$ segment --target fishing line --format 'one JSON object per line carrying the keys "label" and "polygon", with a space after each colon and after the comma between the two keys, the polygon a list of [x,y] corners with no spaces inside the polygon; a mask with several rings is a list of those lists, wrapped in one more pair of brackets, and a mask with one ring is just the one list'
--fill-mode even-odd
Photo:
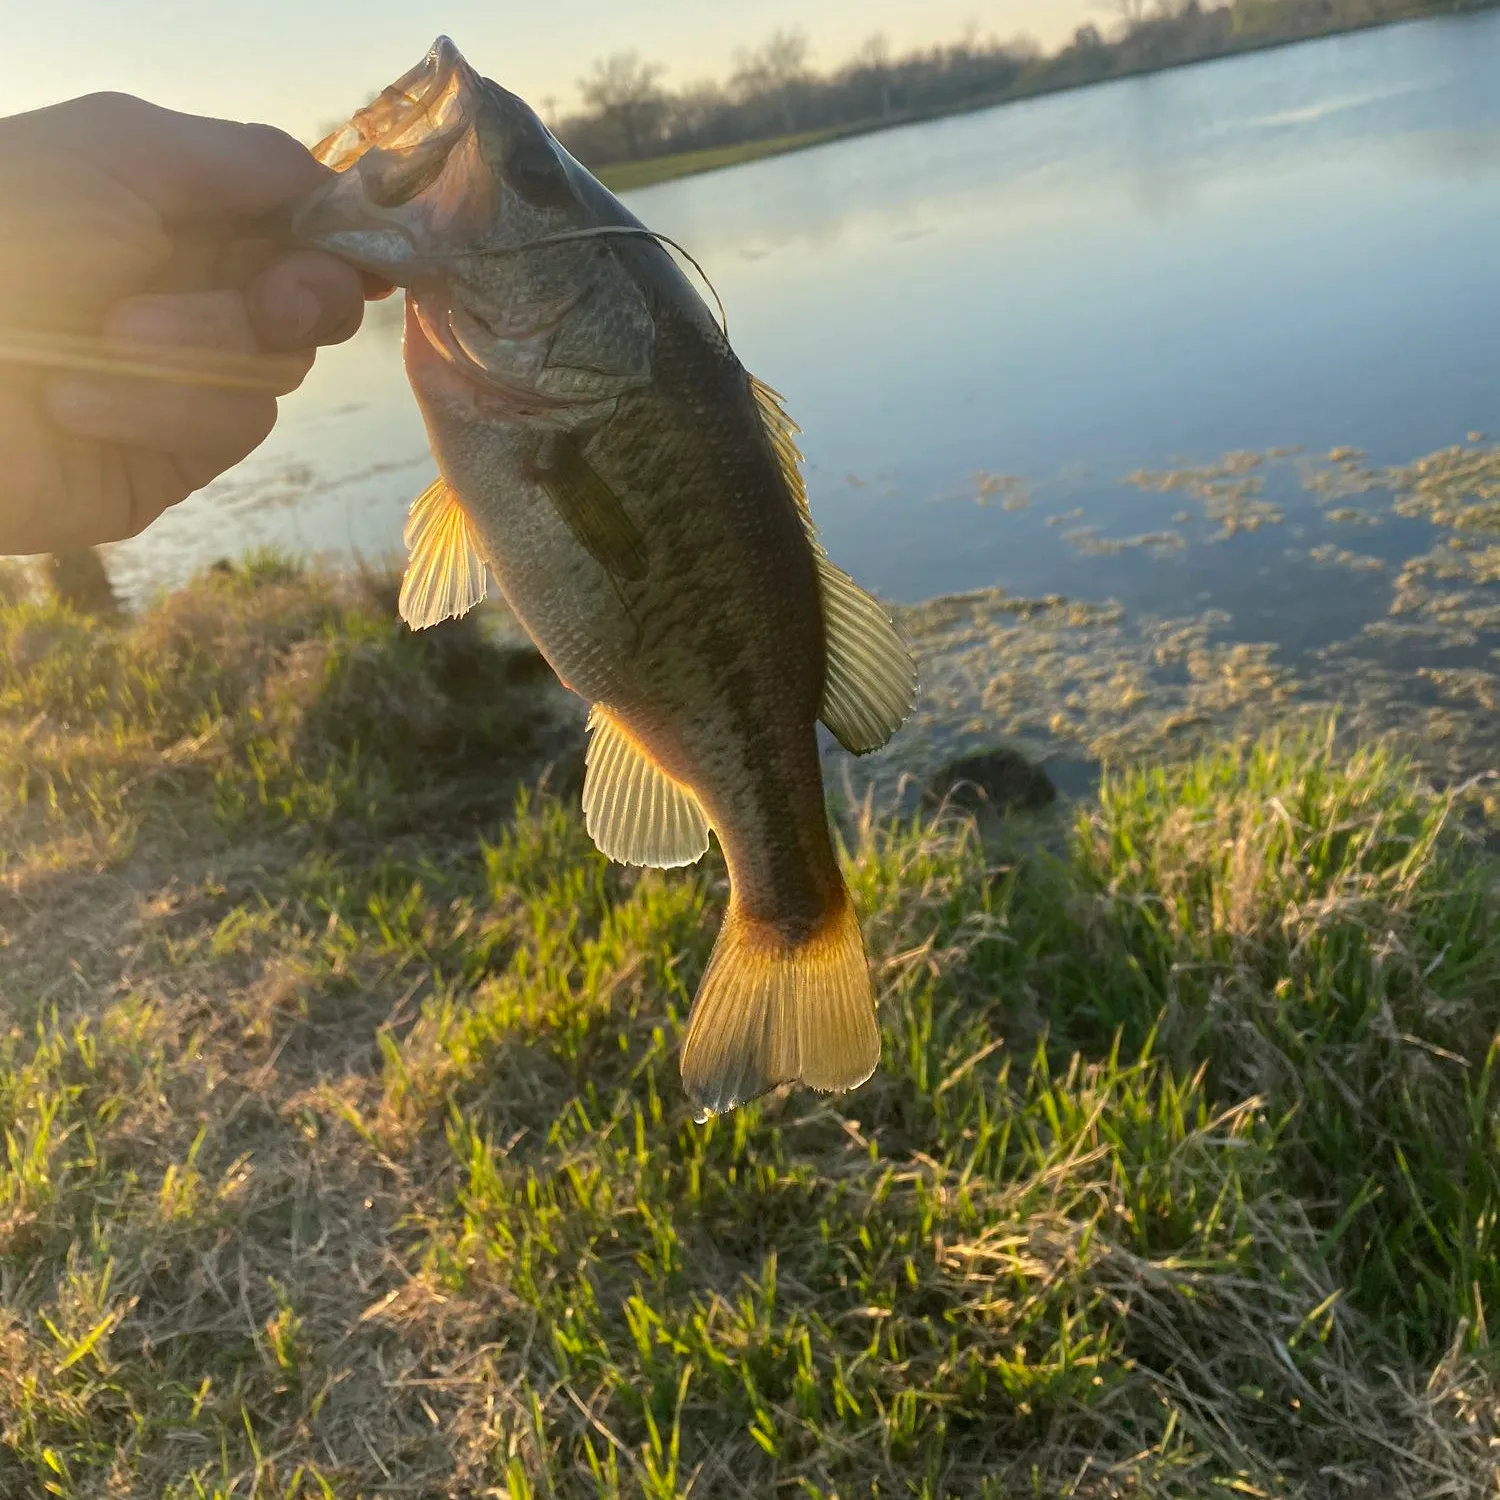
{"label": "fishing line", "polygon": [[517,246],[518,250],[544,245],[608,235],[621,235],[646,237],[674,250],[692,266],[712,294],[718,311],[721,330],[727,339],[727,313],[715,286],[697,259],[678,242],[663,233],[641,226],[610,226],[606,225],[571,231],[565,231]]}
{"label": "fishing line", "polygon": [[623,226],[605,225],[570,231],[563,231],[512,246],[455,252],[444,259],[501,257],[556,244],[612,235],[646,237],[676,251],[692,266],[712,295],[717,308],[722,333],[728,338],[726,310],[714,284],[695,257],[671,237],[643,226]]}

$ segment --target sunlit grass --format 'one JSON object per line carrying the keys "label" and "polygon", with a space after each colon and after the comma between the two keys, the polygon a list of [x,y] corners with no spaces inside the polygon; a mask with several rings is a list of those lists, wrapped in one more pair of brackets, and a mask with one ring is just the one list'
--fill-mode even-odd
{"label": "sunlit grass", "polygon": [[676,1079],[679,1034],[724,901],[720,863],[668,874],[621,870],[595,854],[569,799],[527,786],[578,738],[524,654],[493,644],[481,629],[409,636],[378,589],[261,558],[112,624],[22,599],[0,605],[0,1494],[219,1496],[920,1496],[1493,1495],[1500,1382],[1486,1321],[1499,1296],[1495,1045],[1500,999],[1494,863],[1404,762],[1313,736],[1107,777],[1099,802],[985,845],[968,822],[845,817],[848,865],[881,988],[886,1058],[872,1083],[839,1101],[794,1092],[696,1127]]}
{"label": "sunlit grass", "polygon": [[720,147],[714,147],[605,166],[597,168],[597,176],[614,192],[624,192],[689,175],[710,171],[799,150],[859,132],[861,128],[829,127],[792,133]]}

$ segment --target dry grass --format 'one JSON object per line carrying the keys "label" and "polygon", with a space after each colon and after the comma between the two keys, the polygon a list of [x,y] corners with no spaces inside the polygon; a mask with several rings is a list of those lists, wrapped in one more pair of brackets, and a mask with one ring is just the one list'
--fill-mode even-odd
{"label": "dry grass", "polygon": [[0,1495],[189,1496],[1125,1496],[1472,1497],[1500,1495],[1500,1377],[1485,1318],[1500,1297],[1495,867],[1405,765],[1372,751],[1347,759],[1323,741],[1273,742],[1107,783],[1100,803],[1011,851],[984,847],[964,821],[849,822],[849,867],[880,976],[887,1057],[875,1081],[844,1101],[790,1094],[698,1128],[676,1083],[677,1036],[723,900],[719,866],[664,876],[611,868],[592,851],[569,799],[523,790],[551,762],[576,777],[577,727],[525,655],[474,629],[406,636],[380,591],[262,561],[200,582],[138,621],[90,621],[18,599],[0,606]]}

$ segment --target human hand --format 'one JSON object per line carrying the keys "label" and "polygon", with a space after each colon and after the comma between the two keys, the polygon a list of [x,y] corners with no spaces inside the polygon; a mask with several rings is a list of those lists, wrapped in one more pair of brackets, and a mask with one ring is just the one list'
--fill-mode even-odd
{"label": "human hand", "polygon": [[361,322],[364,299],[389,291],[330,255],[280,247],[268,234],[274,217],[328,175],[300,143],[270,127],[187,116],[123,95],[99,94],[0,121],[0,555],[58,551],[127,538],[251,452],[271,432],[278,397],[296,388],[312,364],[314,349],[352,337]]}

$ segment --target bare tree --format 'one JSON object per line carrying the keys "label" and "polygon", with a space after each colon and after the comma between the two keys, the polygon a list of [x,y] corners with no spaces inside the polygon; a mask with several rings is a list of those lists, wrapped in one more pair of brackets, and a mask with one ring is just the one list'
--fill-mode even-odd
{"label": "bare tree", "polygon": [[891,55],[889,41],[885,33],[877,31],[868,36],[860,46],[851,60],[851,66],[858,68],[877,69],[889,66]]}
{"label": "bare tree", "polygon": [[778,29],[761,47],[752,51],[737,50],[734,83],[748,90],[780,87],[806,76],[809,44],[805,33]]}
{"label": "bare tree", "polygon": [[[627,51],[601,60],[581,83],[583,108],[556,123],[559,133],[578,158],[594,166],[657,154],[767,139],[776,135],[937,114],[958,106],[979,105],[1220,53],[1237,45],[1232,34],[1252,30],[1291,35],[1328,27],[1334,15],[1367,8],[1453,4],[1455,0],[1136,0],[1088,0],[1097,15],[1080,23],[1069,42],[1049,57],[1033,39],[1022,36],[1006,41],[970,28],[955,42],[897,54],[883,35],[871,35],[848,61],[826,74],[811,69],[807,37],[799,30],[779,30],[752,50],[736,53],[733,76],[724,86],[702,81],[667,92],[661,84],[662,69]],[[1257,19],[1261,10],[1273,12],[1274,22]]]}
{"label": "bare tree", "polygon": [[596,61],[591,75],[577,82],[585,104],[617,133],[628,159],[636,159],[659,131],[667,98],[658,83],[665,69],[659,64],[643,62],[635,51],[629,51]]}
{"label": "bare tree", "polygon": [[893,110],[891,52],[888,39],[883,32],[875,32],[864,40],[846,71],[854,77],[867,79],[873,84],[879,98],[879,114],[882,119],[889,118]]}
{"label": "bare tree", "polygon": [[750,52],[739,50],[736,54],[736,69],[731,81],[732,90],[741,100],[759,99],[773,104],[779,111],[783,128],[788,134],[796,129],[796,108],[800,86],[808,77],[807,63],[809,44],[805,33],[778,29],[761,47]]}

